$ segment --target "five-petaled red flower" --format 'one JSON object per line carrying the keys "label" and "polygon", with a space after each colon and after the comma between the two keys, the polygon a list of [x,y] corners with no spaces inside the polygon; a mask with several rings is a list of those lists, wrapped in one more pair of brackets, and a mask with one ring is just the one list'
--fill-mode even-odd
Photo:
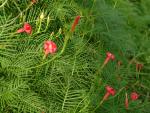
{"label": "five-petaled red flower", "polygon": [[136,100],[140,97],[139,96],[136,92],[132,92],[130,96],[131,98],[131,100]]}
{"label": "five-petaled red flower", "polygon": [[46,56],[50,53],[51,54],[55,53],[57,50],[57,45],[52,41],[45,41],[44,46],[44,51]]}
{"label": "five-petaled red flower", "polygon": [[25,33],[30,34],[32,33],[32,28],[30,24],[26,22],[25,21],[23,28],[19,28],[21,29],[17,30],[17,33],[27,32]]}

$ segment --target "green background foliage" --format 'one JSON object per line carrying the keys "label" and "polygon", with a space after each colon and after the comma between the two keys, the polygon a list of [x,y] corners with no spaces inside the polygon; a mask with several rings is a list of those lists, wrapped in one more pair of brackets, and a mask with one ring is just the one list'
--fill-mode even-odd
{"label": "green background foliage", "polygon": [[[38,0],[36,3],[32,4],[30,0],[0,0],[0,113],[83,113],[150,113],[149,107],[150,105],[150,11],[150,0]],[[43,59],[44,54],[43,45],[46,40],[52,40],[58,45],[58,52]],[[100,106],[98,106],[105,93],[105,85],[111,85],[117,92],[115,96],[112,96]],[[140,96],[137,101],[129,101],[129,108],[127,111],[124,106],[125,94],[126,92],[129,96],[132,91],[136,91]],[[31,35],[24,33],[16,33],[17,30],[22,27],[25,22],[31,23],[33,31]],[[109,51],[115,55],[115,61],[110,61],[104,68],[100,68],[106,57],[106,52]],[[76,27],[75,32],[71,34],[70,31],[72,23],[77,15],[81,16],[79,23]],[[136,63],[142,63],[144,66],[140,72],[136,71]],[[118,67],[117,62],[122,61],[122,65]],[[41,14],[44,14],[44,18],[40,18]],[[60,28],[62,29],[62,33],[59,32]],[[50,33],[54,32],[53,37]]]}

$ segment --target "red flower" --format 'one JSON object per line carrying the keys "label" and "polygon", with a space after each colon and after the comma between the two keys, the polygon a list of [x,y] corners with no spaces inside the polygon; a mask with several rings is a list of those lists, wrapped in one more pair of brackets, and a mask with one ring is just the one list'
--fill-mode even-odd
{"label": "red flower", "polygon": [[27,32],[25,33],[30,34],[31,34],[32,30],[32,28],[30,24],[26,23],[24,23],[24,27],[19,29],[18,31],[17,29],[17,33]]}
{"label": "red flower", "polygon": [[31,34],[32,30],[32,28],[30,24],[26,23],[24,25],[24,31],[29,34]]}
{"label": "red flower", "polygon": [[57,45],[52,41],[46,41],[44,44],[44,51],[46,56],[50,53],[51,54],[55,53],[57,50]]}
{"label": "red flower", "polygon": [[115,57],[112,53],[108,52],[106,54],[107,56],[103,64],[103,66],[107,64],[110,60],[114,60],[115,58]]}
{"label": "red flower", "polygon": [[116,93],[115,89],[114,89],[110,86],[106,86],[106,91],[107,91],[103,98],[103,100],[107,100],[110,95],[114,96]]}
{"label": "red flower", "polygon": [[71,29],[71,32],[74,32],[75,28],[77,25],[80,19],[80,16],[77,16],[75,19]]}
{"label": "red flower", "polygon": [[131,97],[131,101],[132,99],[133,101],[138,99],[139,97],[139,96],[136,92],[132,92],[130,96]]}

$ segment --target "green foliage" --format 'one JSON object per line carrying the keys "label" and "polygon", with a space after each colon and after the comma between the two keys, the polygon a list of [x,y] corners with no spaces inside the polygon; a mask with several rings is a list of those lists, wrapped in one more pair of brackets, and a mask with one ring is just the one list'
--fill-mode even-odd
{"label": "green foliage", "polygon": [[[150,44],[150,21],[149,23],[150,15],[150,0],[37,0],[37,2],[33,4],[30,0],[0,0],[0,113],[83,113],[149,113],[150,99],[149,93],[150,91]],[[52,40],[57,44],[58,48],[57,52],[53,55],[49,54],[45,59],[44,56],[43,48],[45,40]],[[106,92],[104,86],[109,85],[116,89],[117,93],[116,95],[111,97],[101,105],[99,104]],[[136,91],[140,96],[137,101],[129,101],[129,110],[125,109],[124,102],[126,92],[129,96],[132,91]],[[33,31],[31,35],[24,33],[15,33],[20,28],[22,28],[25,22],[31,23]],[[115,55],[115,61],[110,61],[104,68],[100,68],[106,57],[106,52],[109,51]],[[71,26],[77,14],[81,16],[79,23],[76,28],[74,33],[70,33]],[[136,71],[136,63],[142,63],[144,66],[141,71]],[[122,62],[121,66],[116,65],[118,61]]]}

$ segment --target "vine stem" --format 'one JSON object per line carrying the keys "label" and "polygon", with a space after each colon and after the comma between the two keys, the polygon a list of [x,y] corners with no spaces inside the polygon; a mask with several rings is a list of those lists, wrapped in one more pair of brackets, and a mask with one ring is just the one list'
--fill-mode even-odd
{"label": "vine stem", "polygon": [[4,5],[5,7],[5,5],[8,1],[9,0],[5,0],[5,2],[3,2],[3,3],[0,7],[1,9]]}
{"label": "vine stem", "polygon": [[93,111],[94,112],[95,111],[103,104],[104,100],[105,99],[102,99],[99,104]]}
{"label": "vine stem", "polygon": [[115,1],[115,3],[113,7],[116,8],[118,1]]}

